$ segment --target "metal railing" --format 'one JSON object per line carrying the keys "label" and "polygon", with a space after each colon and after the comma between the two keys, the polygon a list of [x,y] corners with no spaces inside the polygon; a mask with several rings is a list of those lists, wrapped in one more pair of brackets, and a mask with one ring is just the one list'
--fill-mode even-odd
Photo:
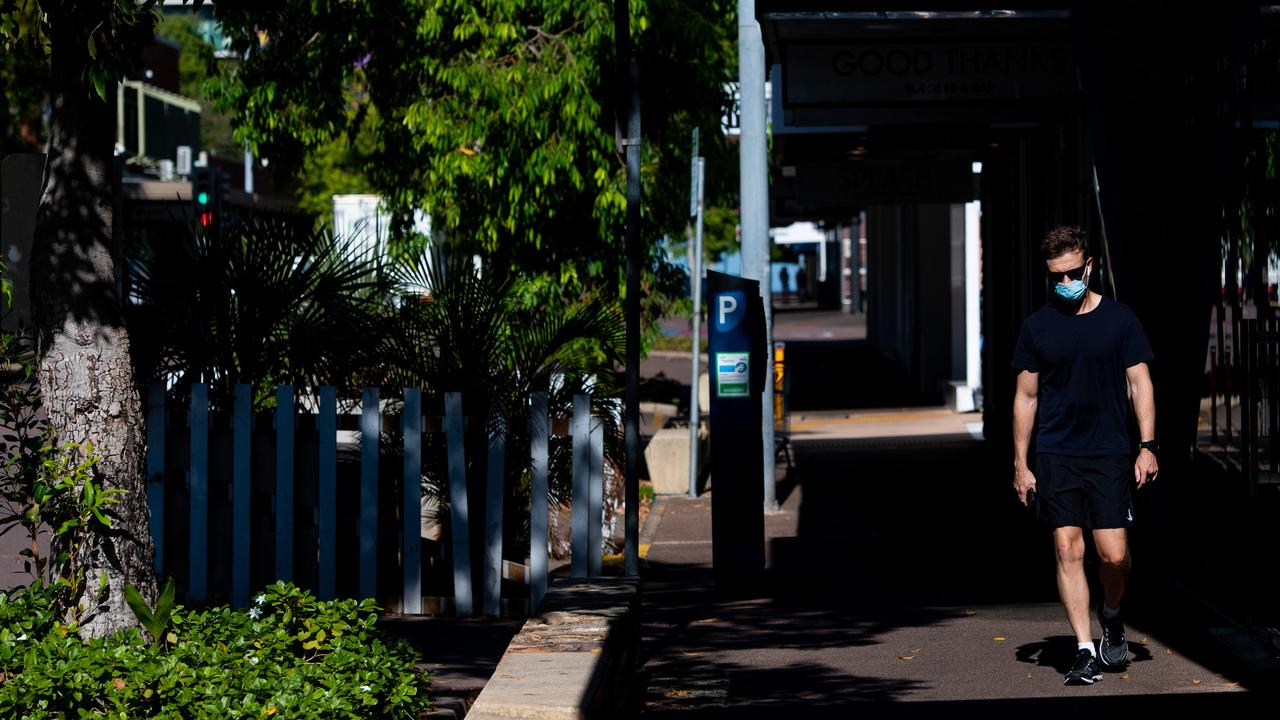
{"label": "metal railing", "polygon": [[1250,497],[1256,496],[1260,485],[1280,484],[1280,317],[1250,317],[1247,313],[1240,323],[1242,349],[1240,375],[1240,402],[1241,412],[1239,453],[1246,489]]}

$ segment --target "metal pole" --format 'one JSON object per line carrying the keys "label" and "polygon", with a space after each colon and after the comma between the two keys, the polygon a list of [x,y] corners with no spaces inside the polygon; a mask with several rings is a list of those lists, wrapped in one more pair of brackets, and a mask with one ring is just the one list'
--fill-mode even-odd
{"label": "metal pole", "polygon": [[615,38],[619,76],[625,61],[628,96],[626,131],[623,139],[627,169],[626,244],[626,294],[625,303],[626,339],[626,383],[624,417],[624,438],[626,457],[625,494],[625,575],[639,575],[638,535],[639,474],[638,399],[639,394],[640,294],[639,272],[642,266],[639,236],[640,208],[640,112],[639,67],[634,57],[630,39],[628,4],[626,0],[614,0]]}
{"label": "metal pole", "polygon": [[253,166],[254,158],[249,145],[246,140],[244,152],[244,170],[243,175],[244,193],[251,195],[254,193],[254,170]]}
{"label": "metal pole", "polygon": [[697,181],[696,186],[696,203],[695,246],[692,260],[691,279],[693,298],[692,380],[690,394],[690,436],[689,497],[697,497],[699,417],[701,348],[700,340],[702,299],[701,293],[703,242],[703,207],[705,159],[699,156],[696,160]]}
{"label": "metal pole", "polygon": [[[244,159],[243,178],[244,192],[251,196],[254,194],[254,174],[253,163],[254,159],[249,142],[245,140],[243,161]],[[251,47],[244,51],[244,57],[246,61],[250,58],[255,48]]]}
{"label": "metal pole", "polygon": [[1112,263],[1109,248],[1109,244],[1098,176],[1096,160],[1092,167],[1093,177],[1093,186],[1099,217],[1099,225],[1101,233],[1101,241],[1103,258],[1105,262],[1105,279],[1102,288],[1105,293],[1106,284],[1110,285],[1112,297],[1118,299]]}
{"label": "metal pole", "polygon": [[[767,154],[764,50],[760,27],[755,17],[754,0],[738,0],[740,124],[740,194],[742,237],[743,277],[759,280],[765,316],[765,348],[772,348],[772,302],[769,241]],[[767,513],[777,510],[774,482],[773,371],[771,351],[764,360],[769,380],[764,384],[761,417],[763,457],[764,506]]]}

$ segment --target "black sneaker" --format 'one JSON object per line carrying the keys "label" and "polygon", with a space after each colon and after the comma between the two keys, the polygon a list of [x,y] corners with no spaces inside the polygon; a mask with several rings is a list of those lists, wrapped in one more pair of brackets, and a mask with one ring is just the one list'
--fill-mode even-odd
{"label": "black sneaker", "polygon": [[1103,668],[1109,670],[1123,669],[1128,663],[1128,647],[1124,632],[1124,628],[1121,616],[1117,616],[1109,620],[1104,616],[1101,605],[1099,605],[1098,618],[1102,628],[1102,637],[1099,647],[1100,662]]}
{"label": "black sneaker", "polygon": [[1103,679],[1097,657],[1088,650],[1080,648],[1077,653],[1075,661],[1070,671],[1065,676],[1064,685],[1090,685]]}

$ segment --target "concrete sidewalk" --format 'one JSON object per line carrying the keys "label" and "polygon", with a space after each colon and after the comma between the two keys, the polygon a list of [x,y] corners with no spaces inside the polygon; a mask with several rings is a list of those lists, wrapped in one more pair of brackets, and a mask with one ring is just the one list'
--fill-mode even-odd
{"label": "concrete sidewalk", "polygon": [[644,576],[641,679],[647,684],[643,714],[648,717],[690,713],[738,717],[848,716],[849,711],[894,716],[1076,716],[1126,712],[1141,698],[1142,707],[1240,708],[1260,698],[1241,684],[1233,663],[1178,617],[1162,612],[1157,581],[1135,575],[1126,607],[1132,663],[1127,672],[1110,674],[1093,687],[1065,687],[1062,682],[1076,645],[1056,597],[1051,543],[1046,532],[1005,496],[1007,488],[984,477],[988,462],[981,445],[952,435],[935,447],[923,439],[908,444],[797,442],[795,469],[780,468],[781,512],[766,517],[768,571],[748,593],[718,593],[711,584],[711,496],[662,498],[646,530],[650,544]]}

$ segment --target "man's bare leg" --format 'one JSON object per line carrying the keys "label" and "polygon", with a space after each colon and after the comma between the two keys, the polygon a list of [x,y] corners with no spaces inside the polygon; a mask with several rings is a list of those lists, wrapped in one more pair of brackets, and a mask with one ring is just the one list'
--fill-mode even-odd
{"label": "man's bare leg", "polygon": [[1089,608],[1089,591],[1084,568],[1085,542],[1082,528],[1073,526],[1055,528],[1054,535],[1057,560],[1057,579],[1061,601],[1078,643],[1093,642],[1092,629]]}
{"label": "man's bare leg", "polygon": [[1123,527],[1114,529],[1094,529],[1093,535],[1101,563],[1100,568],[1100,579],[1103,587],[1106,605],[1113,609],[1118,609],[1125,590],[1131,565],[1131,561],[1127,546],[1127,532]]}
{"label": "man's bare leg", "polygon": [[1111,612],[1099,611],[1099,618],[1102,628],[1102,638],[1098,650],[1103,666],[1113,670],[1124,667],[1128,661],[1128,645],[1125,639],[1123,625],[1118,613],[1130,568],[1130,558],[1127,546],[1127,534],[1124,528],[1098,529],[1093,532],[1101,563],[1100,573],[1106,607],[1110,608]]}

